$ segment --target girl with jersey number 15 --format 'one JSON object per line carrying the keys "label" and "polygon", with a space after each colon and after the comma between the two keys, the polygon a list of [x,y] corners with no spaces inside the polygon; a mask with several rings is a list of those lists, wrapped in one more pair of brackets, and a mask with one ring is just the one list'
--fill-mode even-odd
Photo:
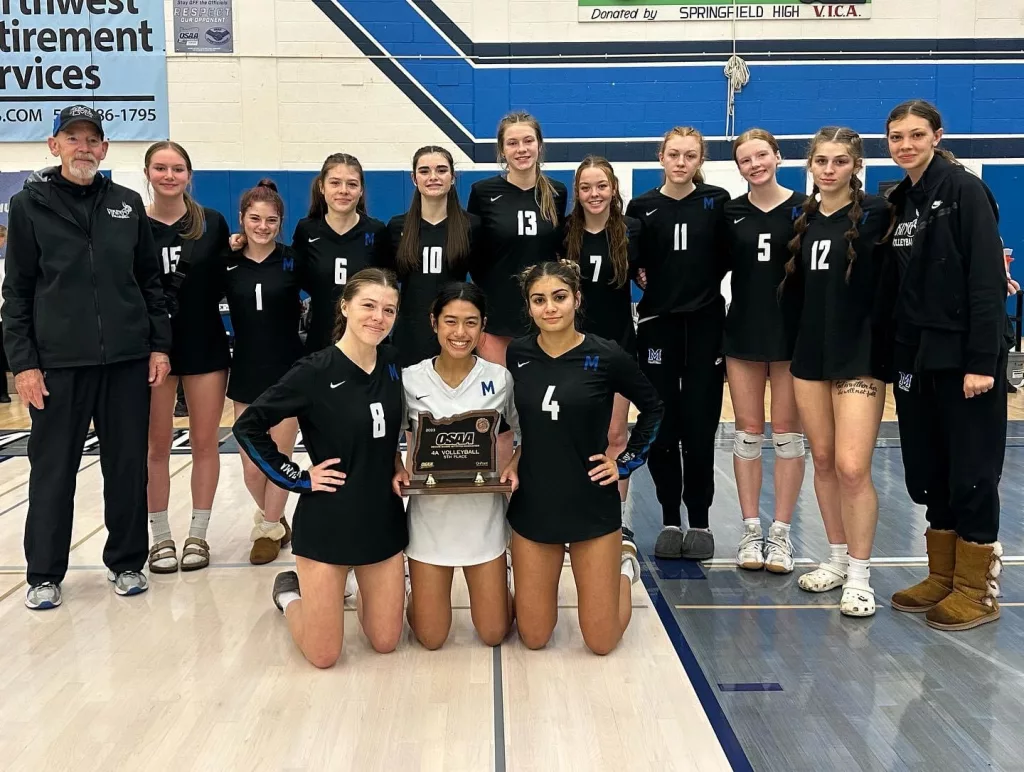
{"label": "girl with jersey number 15", "polygon": [[[544,263],[525,271],[521,287],[538,333],[514,340],[508,347],[508,366],[514,382],[515,404],[523,437],[505,474],[516,473],[519,484],[509,503],[508,520],[512,528],[511,551],[516,594],[516,615],[521,641],[531,649],[545,646],[556,624],[558,587],[567,543],[579,599],[579,621],[585,644],[595,653],[606,654],[616,646],[631,619],[631,584],[640,578],[635,545],[622,537],[619,498],[615,483],[642,465],[656,436],[663,412],[660,399],[633,359],[615,343],[577,330],[577,311],[581,300],[579,267],[573,262]],[[621,394],[638,407],[639,415],[625,451],[616,460],[605,454],[615,394]]]}
{"label": "girl with jersey number 15", "polygon": [[[295,512],[293,552],[297,570],[278,574],[273,587],[274,604],[284,612],[293,640],[311,663],[320,668],[332,666],[340,656],[344,635],[344,592],[349,567],[354,567],[358,585],[357,606],[359,623],[374,649],[383,653],[395,650],[403,630],[404,584],[403,552],[409,537],[401,499],[391,488],[395,454],[401,433],[403,409],[402,381],[393,346],[379,346],[392,329],[398,307],[398,290],[393,273],[372,267],[348,279],[339,306],[334,345],[301,358],[287,374],[260,396],[235,423],[234,433],[243,452],[279,489],[301,493]],[[272,426],[297,417],[313,466],[304,471],[278,450],[271,436]]]}

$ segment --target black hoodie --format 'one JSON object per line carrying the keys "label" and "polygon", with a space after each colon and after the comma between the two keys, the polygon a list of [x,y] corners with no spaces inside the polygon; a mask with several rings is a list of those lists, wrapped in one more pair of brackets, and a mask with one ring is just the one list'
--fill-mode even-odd
{"label": "black hoodie", "polygon": [[994,198],[982,179],[937,154],[916,186],[907,177],[888,196],[897,213],[902,212],[913,187],[918,218],[909,261],[901,273],[895,253],[888,262],[885,281],[894,296],[893,318],[902,340],[908,332],[920,341],[914,371],[933,369],[938,346],[931,345],[928,339],[949,341],[942,348],[960,344],[960,352],[943,351],[941,367],[958,361],[963,372],[997,377],[998,358],[1007,350],[1009,326],[1006,310],[1006,275],[1002,243],[998,229],[998,209]]}
{"label": "black hoodie", "polygon": [[82,191],[82,202],[75,198],[77,191],[58,189],[59,166],[32,174],[21,190],[11,199],[2,310],[5,350],[14,374],[27,370],[109,364],[148,357],[151,352],[170,352],[171,323],[165,309],[157,250],[140,195],[101,176]]}

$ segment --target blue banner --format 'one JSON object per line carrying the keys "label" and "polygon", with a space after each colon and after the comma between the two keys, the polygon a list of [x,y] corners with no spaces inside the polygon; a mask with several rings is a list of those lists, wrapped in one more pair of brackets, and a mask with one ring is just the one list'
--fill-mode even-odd
{"label": "blue banner", "polygon": [[118,141],[167,139],[169,132],[163,0],[0,0],[0,142],[41,141],[52,134],[54,115],[69,104],[86,104],[103,113],[107,138]]}
{"label": "blue banner", "polygon": [[0,172],[0,261],[6,255],[6,235],[9,222],[9,203],[14,194],[21,190],[25,181],[29,175],[30,171],[20,172]]}

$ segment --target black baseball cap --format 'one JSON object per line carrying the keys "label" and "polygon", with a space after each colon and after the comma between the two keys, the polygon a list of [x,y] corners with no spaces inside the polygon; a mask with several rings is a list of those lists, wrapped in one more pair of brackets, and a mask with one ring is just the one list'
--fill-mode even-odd
{"label": "black baseball cap", "polygon": [[73,105],[64,108],[54,120],[53,136],[55,136],[74,122],[83,121],[93,124],[98,130],[101,136],[104,137],[104,132],[101,114],[92,108],[85,105]]}

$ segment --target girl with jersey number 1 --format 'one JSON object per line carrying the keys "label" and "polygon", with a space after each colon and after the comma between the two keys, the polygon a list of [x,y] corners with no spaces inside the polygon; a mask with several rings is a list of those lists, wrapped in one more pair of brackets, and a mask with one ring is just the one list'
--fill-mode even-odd
{"label": "girl with jersey number 1", "polygon": [[[714,541],[708,518],[714,494],[714,444],[721,414],[724,385],[723,358],[720,352],[725,308],[720,286],[727,269],[727,238],[724,209],[731,196],[724,189],[706,184],[700,169],[707,155],[703,137],[695,128],[677,127],[665,134],[658,157],[665,171],[664,184],[631,200],[626,214],[641,221],[638,274],[644,293],[638,305],[638,361],[665,404],[665,421],[650,454],[649,467],[662,511],[663,527],[655,546],[656,558],[705,560],[714,556]],[[681,529],[680,500],[685,504],[689,526],[685,533]]]}
{"label": "girl with jersey number 1", "polygon": [[864,161],[861,136],[847,128],[825,127],[812,138],[808,161],[815,187],[797,221],[783,292],[794,292],[802,307],[791,367],[800,418],[811,447],[814,470],[814,486],[830,548],[829,559],[798,579],[800,588],[819,593],[843,586],[840,613],[849,616],[868,617],[875,613],[874,595],[870,585],[870,559],[878,516],[878,500],[871,476],[871,462],[885,399],[883,336],[876,317],[876,304],[885,251],[881,243],[890,223],[885,199],[864,194],[858,173]]}
{"label": "girl with jersey number 1", "polygon": [[[505,518],[506,498],[501,492],[476,494],[411,496],[408,503],[409,543],[406,549],[412,584],[407,616],[416,638],[428,649],[440,648],[448,636],[452,619],[451,592],[455,566],[461,566],[469,591],[472,621],[482,642],[495,647],[506,637],[513,618],[512,596],[508,588],[506,554],[508,532]],[[512,434],[518,431],[511,374],[504,368],[474,355],[486,320],[486,301],[482,291],[474,285],[460,282],[446,285],[436,297],[428,317],[441,352],[402,371],[409,431],[415,436],[422,412],[439,420],[475,410],[497,410]],[[396,458],[395,492],[401,495],[401,485],[409,483],[410,475],[399,454]]]}
{"label": "girl with jersey number 1", "polygon": [[[636,357],[636,333],[633,320],[630,275],[636,262],[640,223],[623,215],[623,205],[618,180],[610,163],[604,158],[587,156],[576,171],[574,186],[575,204],[566,222],[565,257],[580,266],[582,298],[580,313],[583,331],[617,342],[629,356]],[[609,429],[607,456],[614,458],[624,451],[627,443],[629,401],[617,393]],[[628,478],[619,481],[619,488],[624,534],[632,539],[631,518],[627,514]]]}
{"label": "girl with jersey number 1", "polygon": [[230,233],[221,213],[201,206],[189,195],[193,166],[185,149],[176,143],[164,141],[151,145],[145,156],[144,171],[153,196],[147,211],[156,244],[161,253],[165,292],[172,320],[171,375],[153,393],[150,412],[147,498],[153,545],[148,560],[151,573],[175,573],[180,565],[168,518],[170,485],[169,466],[177,385],[181,378],[189,407],[189,441],[193,463],[191,473],[192,514],[189,531],[182,548],[180,566],[185,572],[208,567],[211,552],[206,537],[220,470],[218,438],[230,362],[228,340],[219,309],[224,283],[224,251]]}
{"label": "girl with jersey number 1", "polygon": [[[384,653],[395,650],[403,630],[404,576],[402,551],[409,540],[402,500],[391,488],[395,454],[402,428],[403,404],[402,381],[393,346],[379,346],[392,329],[398,308],[398,289],[393,273],[372,267],[348,279],[339,305],[335,344],[305,357],[255,401],[233,426],[240,447],[271,483],[286,491],[300,492],[296,509],[293,551],[297,570],[280,573],[274,581],[273,600],[286,618],[293,640],[313,666],[330,668],[340,656],[344,637],[344,595],[348,567],[354,567],[359,587],[357,607],[361,627],[375,650]],[[276,448],[271,427],[298,418],[313,466],[303,471]]]}
{"label": "girl with jersey number 1", "polygon": [[[508,348],[508,365],[514,382],[515,404],[520,421],[522,440],[503,475],[518,475],[518,486],[509,503],[508,520],[512,528],[511,551],[516,593],[516,615],[521,641],[531,649],[544,647],[557,622],[557,596],[566,543],[579,598],[578,613],[584,641],[593,652],[604,655],[616,647],[631,618],[631,585],[640,578],[635,545],[622,537],[619,498],[614,484],[642,465],[657,434],[663,411],[658,395],[631,357],[611,341],[577,331],[577,313],[581,300],[579,267],[574,262],[547,262],[525,271],[521,287],[538,333],[514,340]],[[622,394],[640,410],[626,450],[615,460],[605,453],[615,394]]]}
{"label": "girl with jersey number 1", "polygon": [[[733,144],[733,156],[739,172],[749,185],[749,192],[727,203],[725,209],[729,232],[732,300],[726,317],[723,347],[736,426],[733,448],[733,465],[744,528],[735,559],[740,568],[788,574],[793,571],[794,562],[790,531],[793,513],[804,475],[804,440],[801,433],[790,368],[796,331],[795,302],[780,303],[778,292],[789,256],[788,245],[794,235],[794,223],[801,212],[806,196],[778,185],[775,173],[782,158],[775,137],[761,129],[752,129],[741,134]],[[764,438],[766,384],[770,379],[772,440],[775,452],[774,479],[774,518],[765,540],[759,514],[759,502],[762,484],[762,446]]]}

